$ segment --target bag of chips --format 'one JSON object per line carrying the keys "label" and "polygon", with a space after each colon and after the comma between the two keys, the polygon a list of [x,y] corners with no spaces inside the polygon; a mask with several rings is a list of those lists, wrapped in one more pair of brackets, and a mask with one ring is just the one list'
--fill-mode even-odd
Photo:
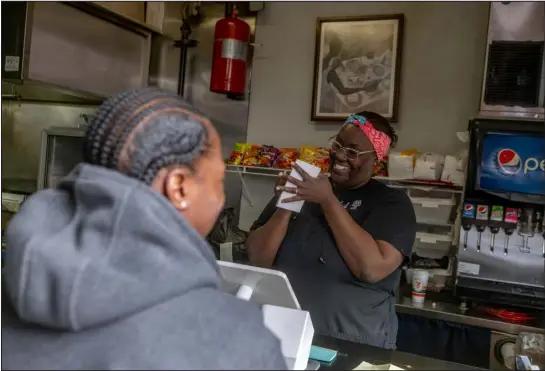
{"label": "bag of chips", "polygon": [[378,162],[373,171],[373,176],[389,177],[388,176],[388,156],[386,156],[379,162]]}
{"label": "bag of chips", "polygon": [[273,146],[263,145],[260,150],[259,161],[259,166],[266,167],[272,167],[272,166],[280,153],[279,149],[278,149]]}
{"label": "bag of chips", "polygon": [[298,152],[296,148],[281,148],[280,153],[275,162],[273,166],[276,168],[285,169],[290,169],[293,165],[297,159],[298,153]]}
{"label": "bag of chips", "polygon": [[247,166],[258,166],[259,162],[261,146],[257,145],[248,145],[245,152],[244,157],[242,161],[242,165]]}
{"label": "bag of chips", "polygon": [[300,148],[299,157],[300,160],[311,164],[320,168],[323,173],[329,173],[329,164],[330,160],[329,149],[321,147],[309,146],[304,146]]}
{"label": "bag of chips", "polygon": [[236,165],[240,165],[242,164],[245,153],[248,146],[248,144],[244,143],[236,143],[232,151],[229,160],[226,162],[229,164]]}

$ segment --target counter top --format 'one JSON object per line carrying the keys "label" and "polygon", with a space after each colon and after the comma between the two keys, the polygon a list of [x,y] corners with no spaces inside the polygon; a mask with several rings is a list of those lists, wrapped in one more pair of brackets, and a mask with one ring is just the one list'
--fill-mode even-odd
{"label": "counter top", "polygon": [[545,321],[543,316],[527,323],[517,323],[511,322],[495,317],[474,309],[470,309],[463,313],[455,303],[449,303],[430,300],[426,300],[421,307],[413,305],[411,298],[405,297],[400,295],[397,299],[396,308],[396,312],[406,314],[425,317],[427,318],[448,321],[473,326],[485,328],[492,330],[515,335],[521,332],[531,332],[545,334]]}
{"label": "counter top", "polygon": [[382,349],[366,345],[351,342],[318,335],[315,334],[313,344],[315,345],[338,351],[338,357],[331,365],[321,364],[320,369],[343,370],[353,370],[363,362],[369,363],[375,365],[388,365],[392,364],[401,368],[408,370],[480,370],[476,368],[451,362],[442,361],[403,352]]}

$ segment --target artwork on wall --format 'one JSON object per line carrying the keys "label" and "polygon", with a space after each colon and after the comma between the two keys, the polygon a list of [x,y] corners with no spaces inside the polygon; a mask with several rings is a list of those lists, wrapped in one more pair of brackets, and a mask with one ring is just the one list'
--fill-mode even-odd
{"label": "artwork on wall", "polygon": [[343,121],[351,114],[363,111],[374,111],[396,123],[397,118],[403,33],[404,14],[341,18],[319,18],[317,22],[315,56],[313,97],[311,121]]}

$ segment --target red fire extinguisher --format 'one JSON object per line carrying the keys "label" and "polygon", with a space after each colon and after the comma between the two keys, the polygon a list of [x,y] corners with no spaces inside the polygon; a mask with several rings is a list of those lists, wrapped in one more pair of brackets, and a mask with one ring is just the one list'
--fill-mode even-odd
{"label": "red fire extinguisher", "polygon": [[251,31],[250,26],[245,22],[237,17],[237,11],[235,7],[231,17],[222,19],[217,22],[215,28],[214,45],[210,86],[210,91],[227,95],[231,97],[239,97],[244,96],[246,85],[248,47],[250,39]]}

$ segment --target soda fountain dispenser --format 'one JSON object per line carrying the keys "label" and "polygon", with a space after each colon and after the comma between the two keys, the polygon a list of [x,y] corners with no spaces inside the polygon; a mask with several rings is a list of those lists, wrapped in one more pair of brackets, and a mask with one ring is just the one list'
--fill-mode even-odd
{"label": "soda fountain dispenser", "polygon": [[[464,206],[459,236],[454,294],[465,301],[483,302],[488,305],[513,305],[518,307],[545,308],[545,278],[544,269],[545,249],[543,219],[545,200],[545,139],[542,122],[484,118],[470,120],[469,129],[470,138],[466,182],[463,196]],[[496,249],[498,240],[503,242],[503,251]],[[480,249],[488,245],[487,253]]]}

